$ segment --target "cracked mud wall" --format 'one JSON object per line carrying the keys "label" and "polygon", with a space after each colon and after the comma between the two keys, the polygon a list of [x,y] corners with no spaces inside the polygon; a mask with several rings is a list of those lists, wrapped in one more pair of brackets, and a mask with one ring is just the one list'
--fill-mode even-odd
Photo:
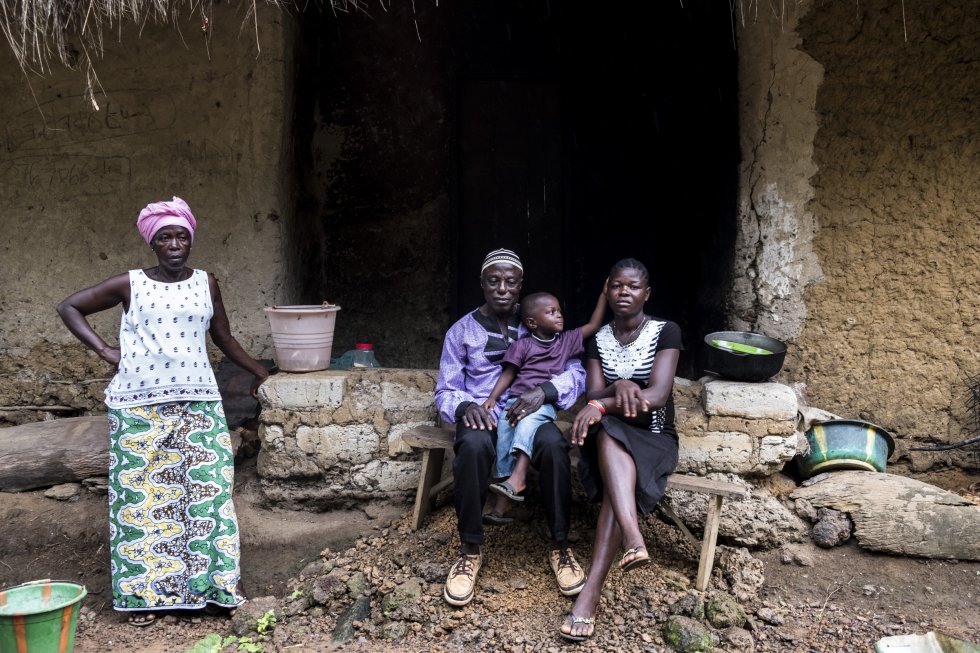
{"label": "cracked mud wall", "polygon": [[807,206],[814,193],[811,179],[817,169],[813,161],[813,142],[818,118],[815,109],[817,90],[823,78],[822,66],[799,48],[801,40],[796,31],[796,23],[809,7],[805,2],[797,12],[788,12],[783,21],[766,13],[761,19],[750,15],[739,31],[740,142],[741,154],[738,230],[731,297],[731,323],[735,328],[762,332],[773,337],[792,340],[798,336],[808,313],[802,295],[807,284],[820,277],[820,267],[812,246],[817,221]]}
{"label": "cracked mud wall", "polygon": [[[252,29],[240,34],[242,19],[231,6],[215,6],[210,43],[205,44],[199,19],[181,17],[179,34],[173,25],[145,25],[107,34],[105,57],[95,64],[105,95],[98,94],[98,112],[83,96],[85,76],[60,68],[26,82],[5,43],[0,50],[2,140],[0,144],[0,223],[5,228],[0,253],[0,425],[101,408],[102,390],[113,371],[96,356],[77,343],[55,314],[55,305],[68,294],[126,270],[155,265],[156,260],[134,227],[137,214],[146,203],[179,195],[188,201],[200,223],[189,265],[216,273],[235,336],[255,356],[270,355],[269,328],[261,307],[285,300],[288,286],[283,250],[294,202],[287,158],[292,90],[291,16],[260,6],[260,55]],[[120,310],[115,309],[94,317],[92,322],[110,343],[117,340]],[[37,412],[24,406],[47,406],[49,410]]]}
{"label": "cracked mud wall", "polygon": [[[978,142],[980,79],[980,20],[975,3],[961,0],[924,8],[881,0],[868,3],[800,3],[783,17],[757,16],[739,28],[742,152],[740,222],[730,308],[731,324],[792,341],[782,379],[805,382],[809,403],[834,412],[879,423],[900,437],[900,451],[914,439],[934,438],[954,443],[976,432],[966,406],[968,377],[980,374],[980,184],[980,146]],[[962,450],[949,454],[911,455],[913,468],[941,460],[977,467],[978,453]]]}
{"label": "cracked mud wall", "polygon": [[[826,279],[809,287],[805,296],[809,317],[798,344],[801,369],[814,404],[880,423],[900,435],[958,442],[971,426],[965,410],[966,378],[980,373],[980,145],[978,141],[980,84],[980,15],[973,0],[956,0],[923,7],[896,3],[880,0],[855,7],[833,2],[811,11],[800,24],[805,50],[824,66],[825,78],[816,98],[821,126],[814,143],[815,197],[810,207],[820,226],[814,245]],[[974,452],[972,465],[980,463]]]}

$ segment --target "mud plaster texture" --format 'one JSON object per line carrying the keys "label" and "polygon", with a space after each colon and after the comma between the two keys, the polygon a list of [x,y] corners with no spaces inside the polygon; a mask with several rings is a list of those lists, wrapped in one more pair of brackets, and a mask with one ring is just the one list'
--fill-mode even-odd
{"label": "mud plaster texture", "polygon": [[800,38],[796,31],[796,22],[810,5],[802,2],[795,12],[787,12],[783,21],[767,12],[761,17],[749,16],[738,32],[741,162],[738,207],[738,225],[729,312],[733,328],[755,330],[777,338],[792,339],[798,336],[808,313],[802,295],[807,284],[820,277],[820,266],[811,246],[817,225],[808,205],[814,194],[811,179],[817,168],[813,162],[813,141],[819,119],[813,107],[824,70],[814,59],[799,49]]}
{"label": "mud plaster texture", "polygon": [[[107,34],[105,57],[95,64],[105,94],[97,93],[98,111],[84,96],[84,76],[58,67],[44,77],[30,76],[29,87],[7,47],[0,48],[0,120],[3,124],[0,163],[1,222],[5,233],[0,253],[0,407],[52,404],[90,410],[102,401],[101,389],[112,372],[95,356],[76,343],[53,309],[68,294],[131,268],[155,266],[155,258],[134,227],[136,216],[144,204],[177,195],[187,200],[200,222],[190,263],[217,275],[234,334],[249,352],[263,358],[271,353],[269,326],[260,308],[283,300],[289,281],[282,251],[294,199],[282,157],[290,129],[292,86],[289,16],[260,5],[260,54],[257,58],[254,31],[240,32],[242,18],[230,6],[216,5],[212,16],[210,40],[206,45],[199,19],[180,18],[181,37],[173,26],[150,24]],[[109,342],[117,341],[119,309],[94,316],[92,323]],[[0,423],[40,418],[34,411],[0,411]]]}
{"label": "mud plaster texture", "polygon": [[[812,404],[882,424],[899,436],[958,441],[980,425],[972,424],[966,409],[966,378],[980,373],[980,186],[980,143],[978,139],[980,83],[980,19],[974,1],[952,1],[930,8],[905,6],[906,42],[901,5],[880,0],[859,5],[825,4],[807,14],[799,23],[804,48],[826,71],[816,99],[821,126],[814,140],[814,198],[809,206],[820,226],[813,244],[824,278],[806,289],[807,321],[795,348],[794,373],[806,382]],[[948,454],[914,454],[912,458],[951,459],[976,468],[980,458],[975,447]]]}
{"label": "mud plaster texture", "polygon": [[[971,2],[950,2],[935,10],[905,6],[879,1],[858,4],[799,3],[782,18],[759,14],[739,31],[742,150],[740,221],[730,312],[733,327],[752,329],[792,341],[781,378],[804,382],[807,401],[838,414],[877,422],[897,436],[900,457],[915,439],[962,440],[978,428],[967,412],[967,378],[980,373],[980,354],[975,346],[980,332],[980,252],[980,195],[976,183],[980,168],[976,98],[980,89],[980,20]],[[943,454],[907,453],[914,470],[939,462],[978,467],[978,455],[968,449]]]}

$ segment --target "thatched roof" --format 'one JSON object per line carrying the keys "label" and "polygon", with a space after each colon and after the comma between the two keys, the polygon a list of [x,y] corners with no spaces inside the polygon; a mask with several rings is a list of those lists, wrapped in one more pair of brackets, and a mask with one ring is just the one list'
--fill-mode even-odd
{"label": "thatched roof", "polygon": [[[0,28],[22,70],[44,74],[55,63],[85,72],[90,95],[97,84],[92,63],[101,56],[106,35],[120,31],[126,23],[141,28],[149,23],[170,23],[177,29],[178,21],[189,16],[199,16],[202,30],[208,34],[215,0],[0,0]],[[258,31],[256,4],[261,2],[283,8],[307,4],[290,0],[238,0],[244,11],[246,23],[251,20]],[[347,11],[360,8],[364,0],[327,0],[334,11]]]}

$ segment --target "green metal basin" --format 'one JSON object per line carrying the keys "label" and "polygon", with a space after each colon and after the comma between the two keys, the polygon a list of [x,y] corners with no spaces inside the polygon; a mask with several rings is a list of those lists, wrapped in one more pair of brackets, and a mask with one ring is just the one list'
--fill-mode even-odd
{"label": "green metal basin", "polygon": [[810,447],[809,453],[798,458],[799,467],[804,479],[821,472],[839,470],[860,470],[884,472],[888,460],[894,449],[894,441],[890,434],[884,429],[872,423],[859,420],[846,420],[842,419],[822,422],[813,424],[805,435]]}

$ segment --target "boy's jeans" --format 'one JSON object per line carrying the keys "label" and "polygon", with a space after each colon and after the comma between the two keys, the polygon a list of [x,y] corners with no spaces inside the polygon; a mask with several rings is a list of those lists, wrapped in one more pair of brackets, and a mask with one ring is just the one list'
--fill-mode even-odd
{"label": "boy's jeans", "polygon": [[515,451],[522,451],[530,458],[533,450],[534,436],[539,427],[549,421],[554,421],[556,417],[556,411],[551,404],[543,404],[538,410],[522,419],[513,427],[505,420],[506,410],[518,399],[514,397],[507,400],[505,408],[498,417],[496,453],[496,467],[495,474],[497,478],[506,478],[510,476],[515,464]]}

